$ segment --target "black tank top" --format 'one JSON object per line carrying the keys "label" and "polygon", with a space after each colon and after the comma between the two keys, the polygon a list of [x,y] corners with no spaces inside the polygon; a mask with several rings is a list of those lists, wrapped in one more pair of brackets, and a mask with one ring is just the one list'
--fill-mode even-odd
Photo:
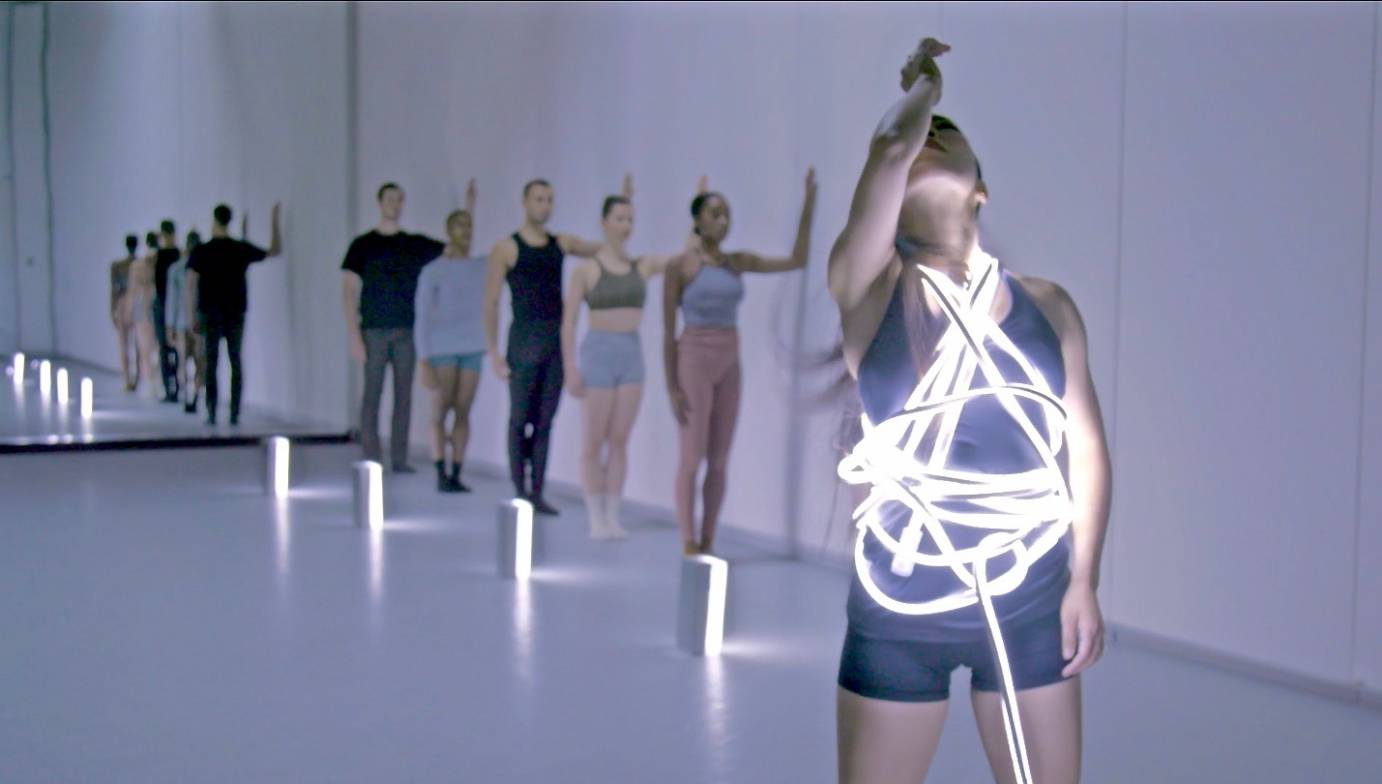
{"label": "black tank top", "polygon": [[511,235],[518,248],[517,262],[507,275],[512,301],[514,322],[547,321],[559,321],[562,316],[562,278],[564,255],[555,236],[548,234],[546,246],[536,247],[526,244],[518,232]]}

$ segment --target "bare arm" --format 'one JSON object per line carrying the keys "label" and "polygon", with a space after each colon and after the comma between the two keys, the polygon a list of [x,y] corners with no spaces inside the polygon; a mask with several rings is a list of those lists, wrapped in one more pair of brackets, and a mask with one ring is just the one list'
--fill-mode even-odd
{"label": "bare arm", "polygon": [[464,196],[462,209],[473,217],[476,203],[477,191],[475,180],[472,176],[468,181]]}
{"label": "bare arm", "polygon": [[749,252],[737,252],[731,255],[731,261],[735,269],[744,272],[754,272],[769,273],[789,271],[804,268],[809,256],[810,236],[816,197],[816,185],[814,168],[809,168],[806,179],[806,192],[799,221],[798,231],[791,256],[784,258],[770,258]]}
{"label": "bare arm", "polygon": [[1062,673],[1068,678],[1089,667],[1101,657],[1103,648],[1103,621],[1097,598],[1100,575],[1100,562],[1107,529],[1111,496],[1111,466],[1102,418],[1088,366],[1087,338],[1083,322],[1073,301],[1065,291],[1056,285],[1038,281],[1034,288],[1042,294],[1039,299],[1056,318],[1052,320],[1059,334],[1066,378],[1065,403],[1068,415],[1066,437],[1069,461],[1069,481],[1074,509],[1071,536],[1073,546],[1070,561],[1071,580],[1061,603],[1062,656],[1068,661]]}
{"label": "bare arm", "polygon": [[342,306],[351,353],[357,361],[363,361],[365,357],[364,343],[360,323],[359,305],[362,282],[358,274],[348,270],[343,270],[342,277]]}
{"label": "bare arm", "polygon": [[507,273],[517,259],[517,247],[512,238],[506,238],[495,244],[488,258],[483,314],[487,352],[490,356],[493,367],[501,379],[507,379],[509,370],[505,358],[499,353],[498,346],[499,318],[498,309],[500,295]]}
{"label": "bare arm", "polygon": [[579,398],[584,396],[583,381],[578,370],[575,353],[575,335],[580,308],[588,289],[588,278],[587,269],[583,266],[574,271],[570,278],[564,300],[560,339],[566,387],[573,396]]}
{"label": "bare arm", "polygon": [[[941,77],[933,59],[949,48],[928,38],[914,57],[920,57],[920,76],[907,86],[905,95],[886,112],[870,141],[868,156],[856,187],[846,225],[834,243],[829,257],[828,285],[844,319],[866,298],[866,294],[891,261],[898,219],[905,194],[909,170],[925,143],[930,127],[932,110],[941,97]],[[904,83],[913,60],[904,70]]]}
{"label": "bare arm", "polygon": [[120,302],[123,296],[123,292],[121,291],[119,269],[120,261],[115,261],[110,266],[110,315],[113,322],[119,322],[119,316]]}

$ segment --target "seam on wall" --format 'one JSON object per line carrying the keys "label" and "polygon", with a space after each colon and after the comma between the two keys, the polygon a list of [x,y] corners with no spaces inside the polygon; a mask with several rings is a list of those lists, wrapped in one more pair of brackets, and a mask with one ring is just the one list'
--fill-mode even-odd
{"label": "seam on wall", "polygon": [[55,300],[56,296],[56,281],[54,243],[55,238],[53,208],[54,204],[52,172],[49,72],[50,32],[50,3],[44,3],[42,13],[41,53],[39,63],[40,70],[41,112],[43,139],[43,161],[44,169],[47,255],[49,338],[48,353],[59,354],[57,321]]}
{"label": "seam on wall", "polygon": [[14,93],[14,66],[16,6],[9,2],[6,6],[7,27],[6,32],[6,111],[9,191],[10,235],[11,256],[13,265],[13,290],[15,297],[15,305],[13,313],[16,348],[23,350],[23,331],[20,263],[19,258],[17,196],[16,188],[17,176],[17,162],[15,152]]}
{"label": "seam on wall", "polygon": [[[345,62],[346,142],[345,168],[346,172],[345,215],[348,232],[355,232],[358,224],[359,166],[358,156],[360,104],[359,95],[359,10],[357,0],[346,0]],[[359,408],[354,404],[362,394],[356,363],[352,358],[348,358],[345,367],[344,387],[346,391],[344,418],[348,431],[358,429]]]}
{"label": "seam on wall", "polygon": [[[1109,445],[1110,481],[1115,489],[1118,447],[1119,385],[1121,369],[1121,344],[1123,309],[1123,266],[1124,262],[1126,185],[1125,175],[1127,151],[1127,107],[1129,44],[1129,7],[1126,0],[1121,5],[1118,149],[1116,180],[1117,197],[1115,221],[1113,349],[1109,414],[1106,418],[1106,438]],[[1117,571],[1114,542],[1119,532],[1112,518],[1113,499],[1110,495],[1109,506],[1110,518],[1107,525],[1104,549],[1108,556],[1102,557],[1101,570],[1107,565],[1108,579],[1103,582],[1108,588],[1110,610],[1117,606]]]}
{"label": "seam on wall", "polygon": [[1353,577],[1351,586],[1349,651],[1350,661],[1349,675],[1362,686],[1363,682],[1359,652],[1359,624],[1362,526],[1363,522],[1363,481],[1364,459],[1366,455],[1363,425],[1367,411],[1368,329],[1370,276],[1372,253],[1372,225],[1375,218],[1372,202],[1377,188],[1375,177],[1375,145],[1377,106],[1377,78],[1379,39],[1379,18],[1382,14],[1382,2],[1374,2],[1373,27],[1369,92],[1370,113],[1368,126],[1366,164],[1365,170],[1369,191],[1364,200],[1368,207],[1365,215],[1364,232],[1360,361],[1357,448],[1355,467],[1355,526],[1353,534]]}

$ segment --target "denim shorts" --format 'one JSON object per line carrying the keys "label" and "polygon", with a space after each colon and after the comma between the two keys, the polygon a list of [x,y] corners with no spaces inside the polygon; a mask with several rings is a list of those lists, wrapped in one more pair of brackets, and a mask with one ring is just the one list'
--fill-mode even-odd
{"label": "denim shorts", "polygon": [[619,386],[643,383],[645,374],[641,344],[638,333],[607,332],[592,330],[587,333],[580,346],[579,367],[582,381],[587,388],[614,388]]}
{"label": "denim shorts", "polygon": [[478,372],[482,371],[485,352],[474,352],[463,354],[452,354],[428,356],[427,363],[434,368],[457,368],[470,371]]}

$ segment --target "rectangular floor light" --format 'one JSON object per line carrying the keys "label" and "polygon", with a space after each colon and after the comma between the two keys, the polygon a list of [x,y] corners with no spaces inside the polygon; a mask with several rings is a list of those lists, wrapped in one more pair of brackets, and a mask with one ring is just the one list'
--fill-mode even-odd
{"label": "rectangular floor light", "polygon": [[679,601],[677,641],[681,649],[694,655],[705,656],[718,656],[721,652],[724,635],[728,564],[724,559],[708,555],[693,555],[684,557],[682,564]]}
{"label": "rectangular floor light", "polygon": [[281,498],[287,496],[289,490],[290,472],[290,443],[287,438],[280,436],[269,437],[265,442],[266,458],[266,492],[271,496]]}
{"label": "rectangular floor light", "polygon": [[354,517],[356,527],[372,530],[381,530],[384,522],[382,476],[382,467],[378,462],[366,460],[354,463]]}
{"label": "rectangular floor light", "polygon": [[512,499],[499,502],[497,512],[498,534],[498,569],[500,576],[508,579],[527,580],[532,570],[535,533],[533,507],[529,501],[521,499]]}

